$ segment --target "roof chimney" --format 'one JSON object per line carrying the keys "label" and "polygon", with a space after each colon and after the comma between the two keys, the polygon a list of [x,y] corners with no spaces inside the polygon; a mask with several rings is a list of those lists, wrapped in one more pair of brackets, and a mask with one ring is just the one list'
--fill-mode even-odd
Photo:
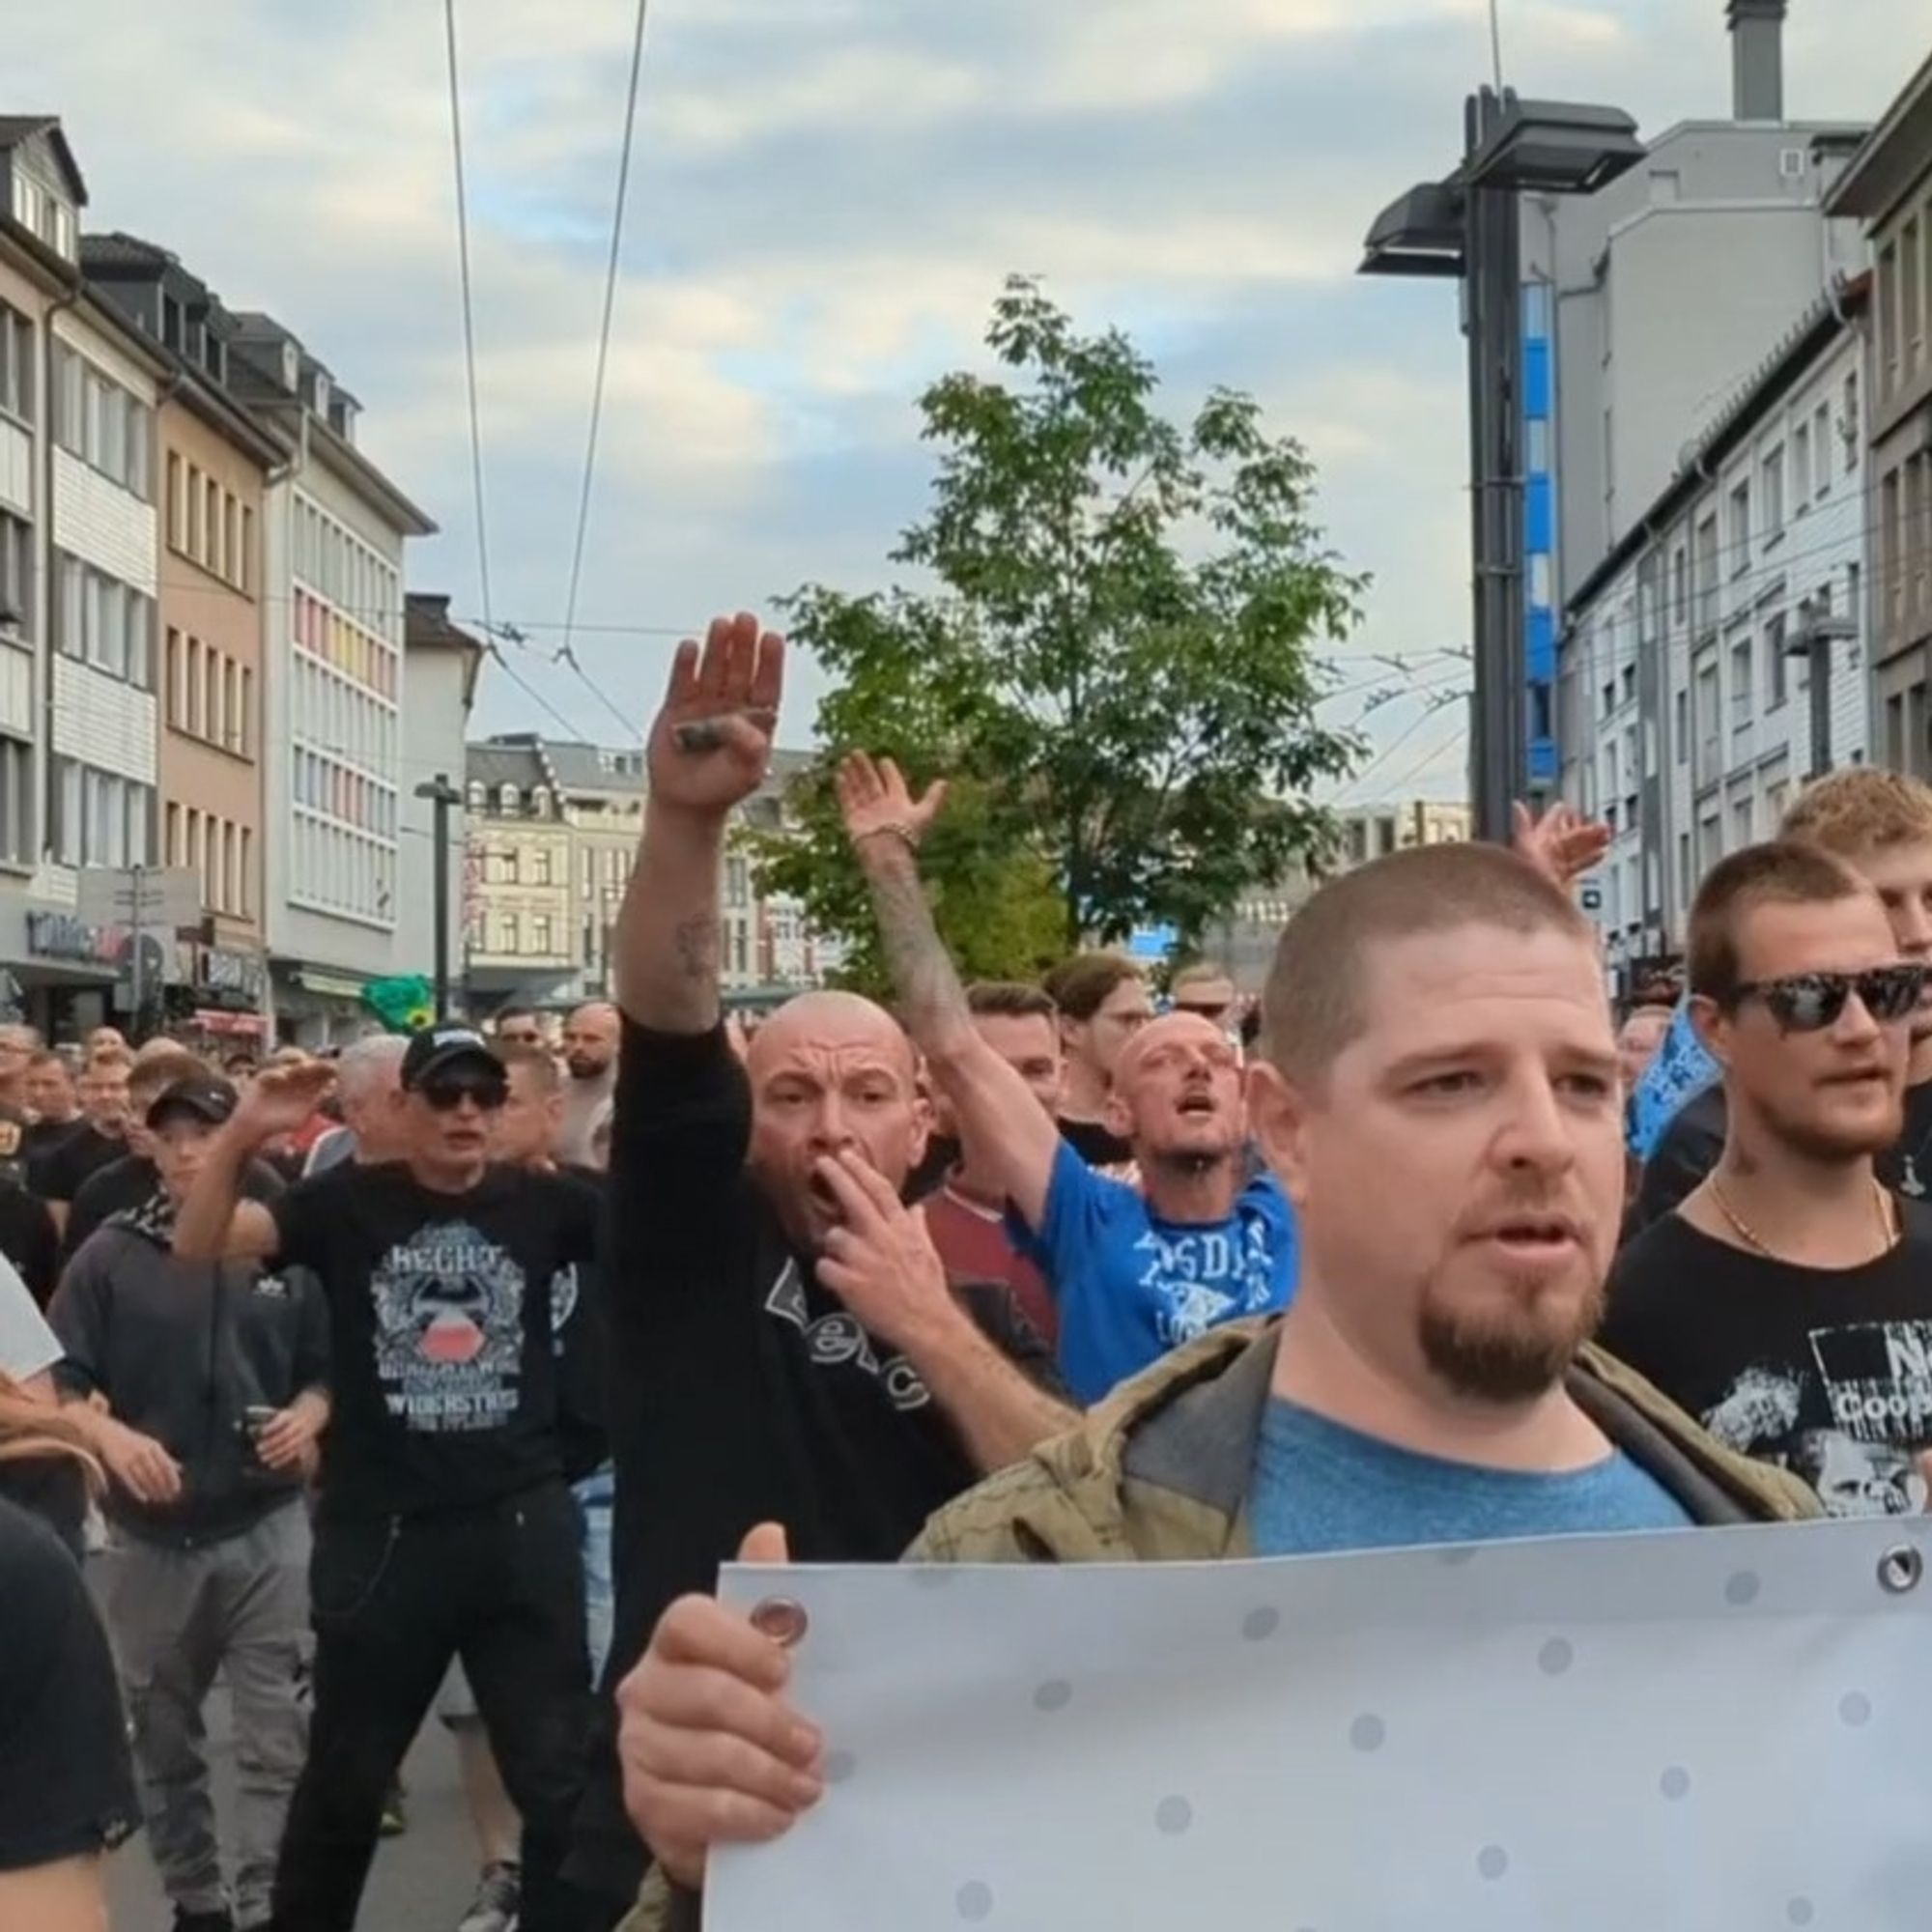
{"label": "roof chimney", "polygon": [[1733,47],[1733,116],[1737,122],[1780,122],[1784,119],[1783,97],[1782,34],[1788,0],[1727,0],[1727,14]]}

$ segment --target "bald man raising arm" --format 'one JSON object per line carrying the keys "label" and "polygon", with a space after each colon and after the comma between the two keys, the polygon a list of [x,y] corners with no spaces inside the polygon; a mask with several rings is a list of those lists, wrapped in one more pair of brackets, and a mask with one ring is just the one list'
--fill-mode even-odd
{"label": "bald man raising arm", "polygon": [[[1008,1293],[951,1284],[919,1217],[903,1208],[898,1193],[925,1147],[925,1111],[904,1032],[878,1006],[847,994],[810,994],[787,1004],[760,1030],[741,1065],[723,1027],[719,979],[720,887],[728,814],[765,781],[781,694],[782,642],[744,617],[715,623],[705,647],[683,646],[650,744],[646,820],[617,935],[622,1043],[611,1140],[608,1317],[615,1350],[611,1436],[618,1480],[613,1533],[617,1600],[611,1683],[639,1658],[658,1611],[681,1592],[712,1587],[717,1564],[758,1523],[781,1524],[801,1560],[894,1561],[942,1504],[1072,1424],[1044,1347],[1015,1315]],[[588,1804],[572,1874],[603,1895],[621,1897],[638,1867],[625,1868],[613,1753],[597,1751],[608,1777]]]}
{"label": "bald man raising arm", "polygon": [[952,1108],[967,1158],[1004,1190],[1034,1240],[1060,1313],[1060,1368],[1076,1398],[1089,1405],[1166,1352],[1225,1321],[1283,1307],[1295,1285],[1296,1246],[1293,1214],[1282,1188],[1251,1153],[1238,1052],[1219,1028],[1202,1016],[1178,1013],[1151,1022],[1132,1038],[1117,1063],[1105,1125],[1129,1143],[1140,1178],[1134,1186],[1092,1171],[1042,1114],[1026,1082],[975,1029],[964,991],[932,921],[918,872],[918,845],[944,803],[943,784],[915,801],[894,763],[856,754],[840,770],[839,790],[846,830],[867,878],[905,1021]]}

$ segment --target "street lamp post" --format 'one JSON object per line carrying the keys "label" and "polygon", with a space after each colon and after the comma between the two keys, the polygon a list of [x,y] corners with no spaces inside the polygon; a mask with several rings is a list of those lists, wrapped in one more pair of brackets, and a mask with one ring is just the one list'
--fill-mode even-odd
{"label": "street lamp post", "polygon": [[449,915],[449,812],[462,803],[463,795],[444,773],[437,773],[434,779],[417,785],[413,795],[433,805],[433,929],[435,1014],[439,1023],[449,1017],[450,920]]}
{"label": "street lamp post", "polygon": [[1416,186],[1382,213],[1368,235],[1361,273],[1462,280],[1468,354],[1474,670],[1471,737],[1471,792],[1478,838],[1508,840],[1513,804],[1528,790],[1525,648],[1523,404],[1520,196],[1524,193],[1589,194],[1634,165],[1644,152],[1632,117],[1612,108],[1520,99],[1513,92],[1484,88],[1465,103],[1465,150],[1463,163],[1446,181]]}
{"label": "street lamp post", "polygon": [[1828,606],[1818,599],[1805,599],[1800,606],[1800,628],[1785,645],[1785,656],[1804,661],[1808,665],[1810,747],[1807,781],[1829,774],[1833,764],[1831,708],[1832,643],[1857,641],[1859,630],[1855,617],[1832,615]]}

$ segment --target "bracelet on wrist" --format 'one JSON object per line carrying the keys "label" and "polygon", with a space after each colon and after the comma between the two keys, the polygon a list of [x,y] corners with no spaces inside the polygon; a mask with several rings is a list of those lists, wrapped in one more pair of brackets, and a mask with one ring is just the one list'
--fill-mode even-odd
{"label": "bracelet on wrist", "polygon": [[895,823],[879,826],[860,835],[854,842],[861,845],[881,838],[893,838],[904,846],[907,852],[916,856],[919,849],[918,841],[910,827],[902,823]]}

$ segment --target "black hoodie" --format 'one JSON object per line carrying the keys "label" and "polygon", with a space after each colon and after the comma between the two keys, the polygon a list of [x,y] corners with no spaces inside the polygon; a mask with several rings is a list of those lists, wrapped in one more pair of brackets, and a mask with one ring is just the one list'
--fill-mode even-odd
{"label": "black hoodie", "polygon": [[142,1540],[185,1548],[238,1534],[301,1490],[299,1471],[268,1471],[255,1456],[244,1414],[251,1406],[282,1409],[305,1389],[327,1386],[327,1324],[320,1285],[304,1271],[268,1272],[252,1262],[190,1263],[171,1253],[173,1212],[164,1196],[113,1217],[88,1239],[71,1263],[46,1314],[66,1355],[55,1376],[69,1393],[103,1396],[118,1421],[159,1441],[183,1467],[183,1494],[170,1506],[149,1506],[115,1488],[107,1511],[118,1526]]}

